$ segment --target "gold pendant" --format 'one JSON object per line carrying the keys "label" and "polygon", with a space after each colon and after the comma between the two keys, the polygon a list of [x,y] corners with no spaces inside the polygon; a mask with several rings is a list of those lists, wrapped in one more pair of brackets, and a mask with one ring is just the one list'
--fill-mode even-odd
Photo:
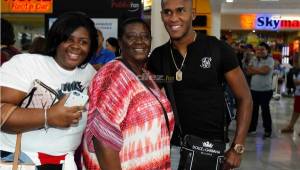
{"label": "gold pendant", "polygon": [[176,73],[176,80],[178,81],[182,81],[182,71],[180,70],[179,69]]}

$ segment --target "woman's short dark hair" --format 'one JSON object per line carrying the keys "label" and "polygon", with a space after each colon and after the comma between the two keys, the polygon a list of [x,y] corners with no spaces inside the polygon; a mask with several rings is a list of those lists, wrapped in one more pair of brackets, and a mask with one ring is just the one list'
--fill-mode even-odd
{"label": "woman's short dark hair", "polygon": [[14,30],[12,24],[8,21],[2,18],[1,19],[1,43],[2,45],[6,45],[9,46],[14,44],[15,43],[15,39]]}
{"label": "woman's short dark hair", "polygon": [[107,42],[116,49],[115,55],[118,56],[119,56],[119,52],[120,48],[118,42],[118,40],[117,39],[113,37],[110,37],[106,39]]}
{"label": "woman's short dark hair", "polygon": [[57,48],[61,43],[66,41],[77,28],[82,27],[86,28],[89,33],[89,37],[91,41],[90,49],[89,53],[87,57],[79,66],[80,67],[85,67],[85,66],[89,61],[91,57],[96,51],[98,46],[97,33],[94,22],[85,14],[81,12],[67,12],[69,13],[65,13],[59,17],[58,18],[53,24],[49,31],[46,40],[47,38],[47,43],[46,54],[52,57],[55,57]]}
{"label": "woman's short dark hair", "polygon": [[124,23],[123,21],[121,28],[120,26],[119,35],[118,37],[120,40],[123,35],[127,26],[131,24],[139,23],[144,25],[147,29],[150,34],[151,37],[151,30],[149,26],[143,19],[139,18],[129,18],[125,20],[124,19]]}

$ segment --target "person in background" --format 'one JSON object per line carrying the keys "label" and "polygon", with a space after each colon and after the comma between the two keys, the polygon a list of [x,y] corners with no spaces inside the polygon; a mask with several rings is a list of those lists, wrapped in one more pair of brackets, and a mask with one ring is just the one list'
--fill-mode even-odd
{"label": "person in background", "polygon": [[[293,81],[295,86],[294,99],[294,108],[293,113],[291,119],[287,125],[282,129],[281,130],[282,133],[293,133],[294,131],[294,127],[300,115],[300,69],[299,60],[297,59],[298,61],[294,63],[295,70],[293,76]],[[300,132],[299,135],[300,137]]]}
{"label": "person in background", "polygon": [[106,49],[110,51],[114,52],[116,57],[120,56],[120,48],[118,42],[118,40],[116,39],[117,38],[111,37],[107,39],[106,42]]}
{"label": "person in background", "polygon": [[[237,127],[232,145],[225,155],[224,169],[230,169],[239,167],[242,157],[242,152],[245,148],[244,145],[248,129],[250,123],[252,103],[250,92],[233,50],[228,44],[213,37],[207,36],[193,31],[192,22],[195,17],[195,13],[192,8],[193,7],[192,0],[162,0],[162,10],[161,12],[162,20],[170,37],[170,41],[155,49],[151,54],[148,64],[149,70],[158,75],[163,75],[166,77],[175,77],[175,81],[172,83],[174,91],[174,96],[182,129],[184,134],[191,134],[205,139],[220,140],[224,141],[224,117],[225,113],[224,98],[224,92],[219,78],[224,77],[235,97],[237,101]],[[212,56],[214,49],[220,50],[220,56]],[[167,75],[164,71],[163,67],[169,67],[171,75]],[[179,147],[173,147],[174,155],[179,153]],[[172,136],[178,141],[176,133]],[[209,48],[210,43],[215,44]],[[173,164],[179,164],[175,160]],[[163,57],[167,58],[165,63]]]}
{"label": "person in background", "polygon": [[247,67],[249,66],[250,62],[255,56],[255,51],[252,45],[251,44],[247,44],[246,46],[245,44],[245,49],[244,56],[242,60],[242,67],[241,67],[243,71],[247,81],[248,85],[250,86],[251,79],[251,75],[248,75],[247,72]]}
{"label": "person in background", "polygon": [[251,81],[250,86],[251,92],[253,99],[253,109],[252,118],[249,130],[249,134],[255,134],[257,126],[259,111],[259,107],[261,107],[262,113],[263,126],[265,131],[263,137],[266,138],[271,137],[272,131],[272,120],[270,110],[270,101],[273,95],[272,83],[272,79],[274,66],[274,61],[271,55],[271,49],[269,45],[265,42],[261,42],[256,49],[256,56],[251,60],[249,65],[247,68],[247,72],[251,77]]}
{"label": "person in background", "polygon": [[34,39],[28,51],[28,53],[39,54],[44,54],[46,50],[46,39],[44,37],[40,37],[41,36],[34,38]]}
{"label": "person in background", "polygon": [[92,55],[91,60],[89,61],[93,66],[96,70],[98,70],[105,64],[112,60],[116,57],[114,53],[104,48],[103,47],[103,42],[104,40],[102,32],[99,29],[98,32],[98,48],[96,53]]}
{"label": "person in background", "polygon": [[22,52],[28,52],[29,49],[31,45],[32,41],[30,37],[29,38],[30,34],[24,33],[22,33],[21,36],[21,40],[20,40]]}
{"label": "person in background", "polygon": [[161,91],[152,78],[153,75],[145,69],[145,65],[151,44],[151,35],[149,26],[142,19],[136,18],[132,18],[124,21],[119,36],[119,41],[122,59],[113,61],[103,66],[92,80],[89,90],[90,97],[88,113],[88,122],[85,134],[86,145],[90,152],[83,152],[86,168],[96,170],[100,169],[104,170],[170,170],[170,141],[174,125],[174,121],[171,106],[165,94]]}
{"label": "person in background", "polygon": [[11,59],[14,55],[22,53],[15,47],[14,48],[15,38],[14,32],[12,24],[8,21],[2,18],[1,19],[1,51],[0,62],[0,66],[5,62]]}
{"label": "person in background", "polygon": [[[47,35],[47,42],[46,55],[34,54],[29,53],[17,55],[7,62],[3,64],[0,70],[1,78],[0,82],[1,92],[1,104],[5,103],[1,108],[2,113],[8,109],[19,104],[24,98],[30,90],[35,79],[39,80],[54,90],[58,94],[59,101],[54,104],[52,98],[38,106],[34,103],[28,108],[17,107],[2,128],[0,134],[1,156],[1,160],[8,159],[14,152],[17,133],[22,133],[22,152],[29,159],[24,163],[34,163],[38,170],[77,170],[73,154],[81,142],[83,132],[86,125],[87,114],[83,114],[84,106],[65,107],[65,103],[70,92],[75,91],[85,93],[90,81],[96,72],[94,68],[88,63],[90,56],[97,50],[97,31],[93,22],[88,16],[80,12],[69,12],[62,15],[54,22]],[[33,95],[33,102],[39,99],[40,94]],[[48,103],[49,108],[43,106]],[[47,97],[43,92],[43,97]]]}

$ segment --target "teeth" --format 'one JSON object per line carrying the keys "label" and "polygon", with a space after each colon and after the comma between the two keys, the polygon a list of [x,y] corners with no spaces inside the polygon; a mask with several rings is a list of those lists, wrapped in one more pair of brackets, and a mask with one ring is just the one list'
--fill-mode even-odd
{"label": "teeth", "polygon": [[180,29],[180,26],[171,26],[172,31],[173,30],[177,30]]}
{"label": "teeth", "polygon": [[145,50],[143,49],[133,49],[138,52],[143,52]]}
{"label": "teeth", "polygon": [[77,59],[79,56],[80,55],[69,53],[70,58],[73,59]]}

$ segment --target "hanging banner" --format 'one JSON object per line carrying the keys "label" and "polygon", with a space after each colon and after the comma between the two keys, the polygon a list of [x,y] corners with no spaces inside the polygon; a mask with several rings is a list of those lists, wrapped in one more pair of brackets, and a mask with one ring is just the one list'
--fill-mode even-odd
{"label": "hanging banner", "polygon": [[53,7],[53,0],[1,0],[1,13],[44,13],[52,13]]}

